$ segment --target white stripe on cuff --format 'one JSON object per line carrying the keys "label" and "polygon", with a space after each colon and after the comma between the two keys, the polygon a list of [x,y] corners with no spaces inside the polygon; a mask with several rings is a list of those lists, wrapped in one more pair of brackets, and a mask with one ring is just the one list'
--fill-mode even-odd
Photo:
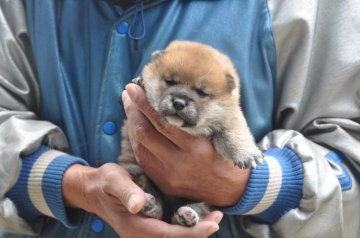
{"label": "white stripe on cuff", "polygon": [[270,156],[267,156],[263,159],[267,162],[269,170],[269,181],[264,195],[262,199],[253,209],[246,213],[247,214],[258,214],[268,209],[275,201],[280,191],[282,183],[282,170],[281,166],[277,160]]}
{"label": "white stripe on cuff", "polygon": [[42,189],[42,179],[47,168],[50,163],[57,157],[65,154],[55,150],[50,150],[43,153],[37,160],[32,167],[28,180],[28,190],[29,196],[34,206],[40,211],[44,214],[51,217],[55,217],[51,211],[45,199]]}

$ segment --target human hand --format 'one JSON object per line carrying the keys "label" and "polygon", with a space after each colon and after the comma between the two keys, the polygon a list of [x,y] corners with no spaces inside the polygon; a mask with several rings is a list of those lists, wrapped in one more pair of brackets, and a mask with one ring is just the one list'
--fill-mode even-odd
{"label": "human hand", "polygon": [[175,238],[190,237],[188,238],[208,237],[219,229],[218,224],[222,217],[222,213],[218,212],[214,212],[210,214],[201,222],[195,226],[190,228],[177,225],[171,225],[159,220],[151,218],[138,214],[145,202],[145,194],[131,179],[129,174],[117,164],[106,164],[97,169],[76,164],[71,166],[65,173],[63,179],[62,187],[65,204],[69,207],[80,208],[88,212],[96,214],[109,224],[122,238],[141,238],[145,236],[149,238],[166,237]]}
{"label": "human hand", "polygon": [[230,161],[221,158],[212,145],[208,138],[202,136],[198,137],[190,135],[182,130],[162,121],[162,120],[149,104],[142,88],[134,84],[128,84],[122,95],[122,99],[128,119],[129,136],[134,152],[139,160],[141,166],[146,174],[161,190],[167,194],[178,197],[184,197],[199,201],[204,201],[210,204],[218,206],[230,206],[239,201],[246,188],[249,176],[249,170],[241,170]]}

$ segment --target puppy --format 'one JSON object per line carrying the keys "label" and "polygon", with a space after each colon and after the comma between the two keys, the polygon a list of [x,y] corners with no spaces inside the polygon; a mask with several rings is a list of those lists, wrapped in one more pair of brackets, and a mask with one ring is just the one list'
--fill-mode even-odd
{"label": "puppy", "polygon": [[[225,159],[231,160],[236,165],[243,169],[255,167],[257,163],[261,163],[263,155],[256,145],[239,105],[240,99],[240,80],[232,63],[228,57],[207,45],[186,41],[174,41],[164,50],[154,52],[150,63],[145,66],[140,77],[132,81],[144,87],[149,103],[166,123],[171,124],[193,135],[205,135],[211,140],[217,152]],[[192,226],[199,222],[212,208],[204,203],[194,203],[177,199],[165,197],[144,174],[142,170],[137,163],[129,141],[126,121],[121,131],[124,137],[122,143],[122,153],[119,158],[121,164],[131,175],[136,183],[143,188],[147,196],[147,202],[142,211],[146,215],[156,218],[187,226]]]}

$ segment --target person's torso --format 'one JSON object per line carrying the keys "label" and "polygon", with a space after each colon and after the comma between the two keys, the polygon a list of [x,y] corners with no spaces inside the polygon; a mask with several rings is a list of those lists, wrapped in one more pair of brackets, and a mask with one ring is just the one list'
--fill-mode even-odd
{"label": "person's torso", "polygon": [[[83,1],[45,1],[25,0],[29,33],[37,66],[41,96],[41,119],[51,121],[63,129],[69,141],[72,153],[85,159],[93,166],[99,166],[107,162],[116,162],[119,153],[121,136],[120,129],[125,116],[119,99],[124,87],[134,77],[139,75],[144,65],[148,62],[153,51],[165,48],[172,40],[191,40],[209,44],[229,56],[233,62],[241,79],[241,104],[251,130],[258,140],[272,129],[275,71],[275,49],[271,29],[271,21],[266,1],[225,0],[191,1],[176,0],[172,1],[144,1],[143,15],[140,4],[126,9],[112,5],[103,0]],[[94,231],[94,216],[85,213],[82,223],[78,229],[66,230],[64,226],[51,220],[45,225],[43,237],[55,237],[54,234],[65,234],[64,237],[117,237],[110,227],[100,225],[99,233]],[[137,37],[141,38],[144,32],[144,37],[138,40],[132,39]],[[224,232],[218,237],[227,237]]]}

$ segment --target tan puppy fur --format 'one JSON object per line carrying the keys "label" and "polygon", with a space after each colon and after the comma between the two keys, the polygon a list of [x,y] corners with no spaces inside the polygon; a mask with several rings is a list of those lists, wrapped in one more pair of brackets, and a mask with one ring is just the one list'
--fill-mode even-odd
{"label": "tan puppy fur", "polygon": [[[239,105],[240,99],[240,80],[232,63],[228,57],[209,46],[199,43],[184,41],[174,41],[164,50],[154,52],[150,63],[144,67],[141,77],[136,78],[135,82],[143,86],[149,101],[152,106],[165,121],[193,135],[204,135],[209,137],[218,153],[225,159],[231,160],[241,168],[250,168],[261,162],[263,155],[256,145]],[[135,181],[148,193],[148,202],[143,210],[144,214],[158,218],[163,217],[162,202],[160,194],[142,172],[141,168],[137,164],[131,148],[127,134],[126,123],[123,129],[122,154],[120,158],[121,164],[132,174]],[[210,210],[203,202],[179,207],[172,218],[173,222],[188,226],[194,225]]]}

